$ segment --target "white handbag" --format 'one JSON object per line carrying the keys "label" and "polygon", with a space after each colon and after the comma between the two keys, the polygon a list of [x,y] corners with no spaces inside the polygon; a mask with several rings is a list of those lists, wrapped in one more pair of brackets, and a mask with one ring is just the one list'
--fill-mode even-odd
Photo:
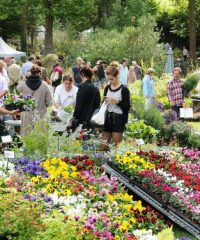
{"label": "white handbag", "polygon": [[104,101],[98,112],[93,115],[91,119],[91,122],[97,125],[102,126],[104,125],[105,121],[105,116],[107,109],[108,104]]}

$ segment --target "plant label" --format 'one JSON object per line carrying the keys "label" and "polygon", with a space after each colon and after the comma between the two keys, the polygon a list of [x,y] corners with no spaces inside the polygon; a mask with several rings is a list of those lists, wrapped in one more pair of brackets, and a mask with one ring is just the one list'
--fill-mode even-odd
{"label": "plant label", "polygon": [[8,159],[14,159],[15,158],[15,154],[14,151],[4,151],[4,157]]}
{"label": "plant label", "polygon": [[191,108],[180,108],[180,118],[193,118],[193,109]]}
{"label": "plant label", "polygon": [[145,144],[143,139],[136,139],[135,141],[138,146],[143,145]]}
{"label": "plant label", "polygon": [[12,141],[12,139],[10,135],[6,135],[8,136],[3,136],[1,137],[2,141],[2,143],[11,143]]}

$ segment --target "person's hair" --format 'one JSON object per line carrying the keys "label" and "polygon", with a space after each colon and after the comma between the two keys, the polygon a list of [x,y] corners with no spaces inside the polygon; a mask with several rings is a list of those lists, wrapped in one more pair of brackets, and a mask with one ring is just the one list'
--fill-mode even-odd
{"label": "person's hair", "polygon": [[36,75],[42,72],[41,71],[41,70],[39,66],[37,65],[33,65],[30,71],[32,75]]}
{"label": "person's hair", "polygon": [[81,57],[77,57],[76,60],[76,61],[81,60],[79,61],[84,62],[82,58]]}
{"label": "person's hair", "polygon": [[42,67],[42,61],[41,60],[37,60],[36,64],[40,67]]}
{"label": "person's hair", "polygon": [[32,56],[28,58],[28,61],[33,61],[34,60],[34,56],[33,58]]}
{"label": "person's hair", "polygon": [[148,74],[154,73],[156,71],[152,68],[148,68],[147,73]]}
{"label": "person's hair", "polygon": [[84,75],[86,78],[91,79],[92,79],[93,74],[93,70],[92,72],[91,68],[87,67],[83,67],[80,71],[80,75]]}
{"label": "person's hair", "polygon": [[109,75],[114,76],[112,77],[117,77],[119,74],[119,67],[117,65],[111,64],[113,65],[110,64],[106,70],[106,74]]}
{"label": "person's hair", "polygon": [[65,81],[70,81],[72,83],[73,82],[73,78],[72,75],[68,74],[66,76],[65,74],[62,78],[63,83]]}
{"label": "person's hair", "polygon": [[5,67],[5,62],[2,60],[0,60],[0,64],[4,65],[2,66]]}
{"label": "person's hair", "polygon": [[122,65],[125,61],[126,62],[129,60],[127,58],[123,58],[121,61]]}
{"label": "person's hair", "polygon": [[36,57],[36,60],[40,60],[41,58],[38,54]]}
{"label": "person's hair", "polygon": [[16,63],[15,59],[11,59],[10,62],[10,64],[15,64]]}
{"label": "person's hair", "polygon": [[138,63],[136,61],[132,61],[132,65],[136,65]]}
{"label": "person's hair", "polygon": [[179,71],[180,75],[182,72],[182,71],[180,67],[175,67],[173,70],[173,74],[175,71]]}

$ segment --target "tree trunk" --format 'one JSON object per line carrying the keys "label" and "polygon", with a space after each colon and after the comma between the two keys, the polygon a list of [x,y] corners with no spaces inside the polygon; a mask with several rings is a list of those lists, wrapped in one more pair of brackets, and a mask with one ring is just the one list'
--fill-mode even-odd
{"label": "tree trunk", "polygon": [[29,4],[25,3],[23,9],[22,19],[21,26],[21,51],[26,52],[26,54],[28,50],[27,47],[27,26],[28,10],[28,5]]}
{"label": "tree trunk", "polygon": [[54,18],[53,20],[53,15],[51,15],[51,5],[52,5],[51,1],[46,0],[45,3],[46,10],[45,29],[45,43],[44,54],[46,55],[50,53],[53,53],[53,22]]}
{"label": "tree trunk", "polygon": [[195,10],[196,0],[189,0],[188,10],[189,14],[189,46],[190,44],[189,49],[190,58],[194,60],[196,59],[196,34],[195,17]]}

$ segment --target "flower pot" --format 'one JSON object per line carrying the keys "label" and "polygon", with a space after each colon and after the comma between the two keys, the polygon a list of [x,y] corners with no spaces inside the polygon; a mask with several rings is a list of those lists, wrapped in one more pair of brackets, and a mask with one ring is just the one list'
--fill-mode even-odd
{"label": "flower pot", "polygon": [[17,106],[13,104],[8,104],[10,105],[5,105],[5,109],[9,110],[10,111],[17,110]]}

